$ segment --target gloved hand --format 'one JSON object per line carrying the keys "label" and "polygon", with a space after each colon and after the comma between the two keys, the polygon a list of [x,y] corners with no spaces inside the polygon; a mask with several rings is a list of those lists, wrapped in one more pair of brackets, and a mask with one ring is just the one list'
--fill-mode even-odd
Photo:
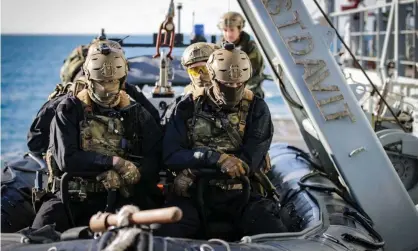
{"label": "gloved hand", "polygon": [[189,169],[185,169],[180,173],[178,174],[174,180],[174,191],[176,195],[184,197],[190,197],[189,193],[188,192],[189,187],[192,185],[195,179],[195,175],[193,175]]}
{"label": "gloved hand", "polygon": [[128,189],[125,185],[123,180],[119,174],[114,170],[110,170],[100,174],[96,177],[97,181],[103,182],[102,183],[106,190],[119,190],[121,195],[127,198],[128,196],[129,198],[130,194]]}
{"label": "gloved hand", "polygon": [[140,173],[139,169],[131,162],[122,158],[118,157],[113,157],[113,169],[120,175],[123,180],[125,184],[130,185],[137,184],[139,181],[141,176]]}
{"label": "gloved hand", "polygon": [[229,176],[233,178],[242,176],[248,174],[249,170],[249,168],[247,164],[243,161],[236,157],[235,156],[222,153],[217,163],[217,165],[221,170],[221,171],[225,173],[226,172]]}

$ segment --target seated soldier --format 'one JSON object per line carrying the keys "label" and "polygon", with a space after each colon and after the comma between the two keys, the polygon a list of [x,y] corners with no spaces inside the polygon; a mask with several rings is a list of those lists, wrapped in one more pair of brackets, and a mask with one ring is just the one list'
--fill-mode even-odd
{"label": "seated soldier", "polygon": [[[184,94],[191,93],[202,91],[202,88],[207,87],[211,85],[209,74],[206,67],[206,63],[209,57],[216,47],[216,45],[209,43],[203,42],[200,42],[189,45],[184,51],[181,60],[183,67],[185,67],[188,73],[191,83],[184,88]],[[162,116],[161,124],[166,125],[177,103],[181,100],[182,96],[179,96],[168,106],[165,112]]]}
{"label": "seated soldier", "polygon": [[120,194],[118,202],[112,206],[117,207],[125,203],[135,203],[142,209],[159,207],[160,192],[158,188],[162,133],[160,126],[143,106],[130,100],[128,95],[120,87],[128,71],[125,57],[122,51],[110,47],[104,42],[99,46],[90,49],[83,67],[88,87],[79,92],[76,96],[67,96],[59,104],[51,124],[50,141],[46,156],[50,177],[48,181],[48,188],[55,196],[42,204],[33,223],[33,228],[39,228],[47,224],[56,224],[57,231],[63,231],[71,227],[64,206],[61,202],[60,179],[63,172],[74,174],[81,172],[88,172],[101,173],[97,178],[76,177],[69,182],[70,189],[72,214],[76,225],[87,225],[90,217],[94,214],[105,209],[107,194],[106,190],[119,189]]}
{"label": "seated soldier", "polygon": [[[48,147],[49,141],[50,125],[58,105],[61,101],[71,96],[76,96],[81,91],[87,88],[87,82],[86,77],[82,76],[75,80],[75,81],[57,85],[55,91],[49,95],[48,100],[41,108],[38,112],[30,127],[27,137],[27,144],[29,151],[41,157],[45,154]],[[160,118],[157,110],[142,93],[136,87],[125,82],[126,80],[126,75],[120,79],[120,83],[123,90],[138,103],[142,105],[154,118],[159,123]],[[118,43],[108,40],[100,40],[96,39],[89,47],[96,50],[101,44],[109,44],[112,48],[122,50],[121,46],[115,45]],[[126,65],[123,67],[127,67],[128,62],[125,60]]]}
{"label": "seated soldier", "polygon": [[[235,228],[235,233],[241,236],[268,233],[282,232],[286,230],[279,216],[279,206],[272,200],[263,196],[260,191],[255,189],[258,182],[253,175],[266,165],[265,161],[273,135],[273,126],[270,113],[266,103],[261,99],[253,95],[251,91],[245,88],[245,82],[250,78],[252,70],[250,61],[247,55],[240,50],[234,48],[234,44],[228,44],[225,49],[219,49],[212,53],[207,62],[207,66],[213,84],[199,95],[186,95],[178,104],[167,126],[163,144],[163,156],[165,163],[169,169],[177,174],[174,183],[174,193],[167,198],[167,206],[179,206],[183,211],[183,217],[178,223],[162,225],[156,234],[165,236],[191,238],[195,237],[202,226],[202,215],[198,216],[201,208],[196,208],[196,190],[192,185],[197,178],[191,170],[206,168],[220,171],[219,175],[214,179],[207,182],[203,200],[205,217],[210,217],[214,221],[221,218],[229,219]],[[243,183],[236,179],[246,175],[251,182],[251,195],[249,201],[242,205]],[[221,173],[227,174],[230,178],[225,178]]]}

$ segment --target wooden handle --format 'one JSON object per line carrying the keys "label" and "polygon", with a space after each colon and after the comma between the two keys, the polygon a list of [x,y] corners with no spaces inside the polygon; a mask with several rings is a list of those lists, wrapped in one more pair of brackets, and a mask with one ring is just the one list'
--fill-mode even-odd
{"label": "wooden handle", "polygon": [[[162,224],[167,223],[173,223],[179,221],[182,217],[182,210],[177,207],[170,207],[166,208],[149,210],[140,211],[129,216],[129,220],[130,224],[149,224],[158,223]],[[117,214],[102,213],[98,213],[91,218],[89,223],[90,229],[94,232],[101,232],[106,231],[108,227],[112,226],[116,226],[117,222]]]}

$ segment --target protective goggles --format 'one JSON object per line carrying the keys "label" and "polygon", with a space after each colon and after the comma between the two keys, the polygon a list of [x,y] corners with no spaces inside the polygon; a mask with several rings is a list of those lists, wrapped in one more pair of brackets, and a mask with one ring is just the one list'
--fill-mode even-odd
{"label": "protective goggles", "polygon": [[192,76],[194,77],[198,77],[203,74],[208,74],[208,70],[207,70],[206,66],[195,66],[197,67],[187,68],[187,72]]}

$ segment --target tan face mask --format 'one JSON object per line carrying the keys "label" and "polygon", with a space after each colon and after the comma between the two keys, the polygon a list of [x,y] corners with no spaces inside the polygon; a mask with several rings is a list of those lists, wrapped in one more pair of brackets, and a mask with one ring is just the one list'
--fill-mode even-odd
{"label": "tan face mask", "polygon": [[112,107],[116,106],[119,102],[120,98],[119,96],[120,86],[119,80],[106,81],[96,81],[92,80],[90,85],[89,86],[89,94],[93,101],[98,104],[105,107]]}
{"label": "tan face mask", "polygon": [[245,87],[244,83],[239,85],[240,86],[235,87],[231,87],[225,84],[220,83],[220,82],[215,80],[215,82],[212,86],[211,88],[211,92],[213,95],[213,99],[216,103],[217,104],[224,109],[231,109],[235,107],[242,99]]}

